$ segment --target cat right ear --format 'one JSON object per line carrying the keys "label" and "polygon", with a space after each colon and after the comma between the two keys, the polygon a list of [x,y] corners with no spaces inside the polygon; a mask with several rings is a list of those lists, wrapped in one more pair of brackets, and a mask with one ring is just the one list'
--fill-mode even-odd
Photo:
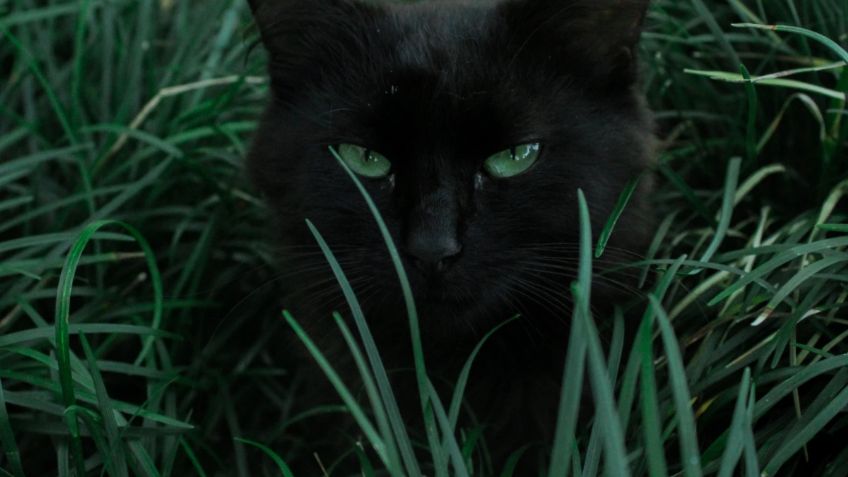
{"label": "cat right ear", "polygon": [[247,0],[253,15],[255,24],[259,32],[263,44],[269,52],[273,55],[283,48],[294,48],[302,44],[312,25],[320,20],[322,16],[330,13],[323,10],[343,2],[332,0],[306,1],[302,0]]}
{"label": "cat right ear", "polygon": [[324,72],[335,70],[325,65],[330,62],[336,63],[345,60],[354,64],[367,64],[367,40],[364,36],[380,9],[354,0],[248,0],[262,42],[269,55],[269,71],[274,91],[280,96],[285,96],[305,85],[319,84]]}

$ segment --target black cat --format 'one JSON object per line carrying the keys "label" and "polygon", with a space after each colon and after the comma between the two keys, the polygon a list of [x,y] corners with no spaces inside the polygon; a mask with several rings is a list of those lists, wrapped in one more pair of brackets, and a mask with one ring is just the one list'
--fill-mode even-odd
{"label": "black cat", "polygon": [[[383,4],[350,0],[251,0],[251,6],[269,57],[272,96],[247,161],[253,181],[272,206],[280,233],[281,263],[287,275],[284,303],[325,350],[340,350],[332,356],[337,367],[349,360],[330,312],[348,309],[304,219],[310,219],[330,244],[358,295],[382,353],[390,368],[412,366],[406,312],[387,248],[362,197],[330,150],[330,146],[357,175],[378,207],[402,256],[417,303],[429,372],[451,380],[473,346],[488,330],[519,313],[522,317],[497,334],[477,361],[468,398],[480,419],[489,424],[487,436],[506,452],[530,440],[548,438],[553,427],[570,312],[569,284],[575,278],[578,230],[577,189],[586,191],[596,238],[627,182],[645,170],[653,157],[653,124],[639,92],[635,50],[648,0],[560,0],[436,1]],[[652,222],[647,200],[651,181],[646,175],[623,216],[596,273],[639,256],[651,232]],[[632,284],[620,276],[596,274],[592,300],[602,322],[606,311]],[[419,409],[404,411],[411,423]]]}

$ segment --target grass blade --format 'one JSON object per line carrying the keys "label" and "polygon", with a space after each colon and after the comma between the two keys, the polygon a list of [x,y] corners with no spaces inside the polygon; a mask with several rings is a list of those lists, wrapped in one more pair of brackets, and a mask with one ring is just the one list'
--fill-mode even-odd
{"label": "grass blade", "polygon": [[804,420],[798,431],[787,435],[788,439],[780,446],[763,470],[763,475],[776,475],[783,464],[813,438],[819,431],[848,405],[848,386],[845,386],[837,396],[828,402],[818,413],[811,417]]}
{"label": "grass blade", "polygon": [[111,475],[117,477],[125,477],[129,476],[125,452],[119,431],[118,422],[115,418],[115,411],[103,380],[97,365],[97,359],[85,335],[81,334],[80,338],[86,358],[89,363],[91,376],[94,383],[102,421],[108,442],[111,455],[103,456]]}
{"label": "grass blade", "polygon": [[484,336],[475,347],[464,365],[456,382],[450,405],[448,414],[452,432],[455,431],[465,390],[473,363],[482,348],[489,338],[501,329],[519,318],[517,316],[498,325],[487,333]]}
{"label": "grass blade", "polygon": [[[722,243],[727,233],[732,217],[733,212],[735,195],[737,191],[737,187],[741,164],[741,159],[737,158],[732,158],[729,164],[725,180],[725,187],[723,195],[722,206],[714,237],[699,261],[705,262],[709,262],[718,250]],[[697,270],[689,273],[696,274],[701,270]]]}
{"label": "grass blade", "polygon": [[649,298],[656,314],[668,362],[672,393],[674,400],[678,424],[678,435],[680,443],[684,475],[688,477],[701,477],[703,473],[700,460],[700,454],[694,417],[691,406],[691,400],[681,353],[676,337],[666,313],[658,299],[652,294]]}
{"label": "grass blade", "polygon": [[410,284],[397,248],[385,223],[376,205],[356,175],[345,163],[334,148],[330,147],[329,150],[360,192],[377,224],[383,239],[388,250],[400,284],[407,312],[412,344],[412,351],[414,362],[419,396],[430,446],[435,459],[438,460],[438,439],[436,427],[433,417],[428,410],[429,397],[427,391],[428,380],[424,354],[420,333],[418,314]]}
{"label": "grass blade", "polygon": [[0,445],[2,445],[6,459],[10,464],[12,469],[12,475],[15,477],[24,477],[24,473],[20,455],[11,423],[9,417],[6,405],[6,401],[3,388],[2,379],[0,379]]}
{"label": "grass blade", "polygon": [[848,63],[848,52],[837,43],[826,36],[814,31],[800,27],[785,25],[764,25],[749,23],[735,23],[730,26],[737,28],[748,28],[781,32],[788,32],[798,34],[814,40],[824,45],[836,54],[843,62]]}
{"label": "grass blade", "polygon": [[548,471],[548,477],[567,477],[571,469],[571,455],[576,445],[575,432],[582,392],[586,353],[586,343],[579,328],[583,325],[579,320],[572,320],[571,330],[569,339],[560,395],[552,454],[552,458]]}
{"label": "grass blade", "polygon": [[380,394],[375,384],[364,358],[354,337],[350,330],[345,323],[343,318],[338,313],[334,313],[334,318],[350,350],[363,381],[363,385],[365,389],[378,423],[378,427],[382,437],[387,446],[385,459],[384,463],[390,471],[400,469],[398,459],[397,451],[392,432]]}
{"label": "grass blade", "polygon": [[743,275],[740,279],[717,294],[708,304],[710,306],[715,306],[744,287],[755,282],[779,267],[791,261],[809,254],[825,251],[841,247],[848,245],[848,237],[838,237],[831,239],[826,239],[807,244],[791,246],[784,251],[779,253],[772,258],[749,273]]}
{"label": "grass blade", "polygon": [[442,405],[434,386],[428,382],[428,390],[430,395],[434,413],[442,432],[444,439],[444,445],[447,449],[454,469],[455,475],[459,477],[468,477],[469,475],[463,456],[450,423],[447,415]]}
{"label": "grass blade", "polygon": [[284,460],[275,452],[273,450],[262,444],[254,441],[238,437],[235,438],[235,440],[241,443],[249,445],[262,451],[266,455],[272,459],[283,477],[294,477],[294,475]]}
{"label": "grass blade", "polygon": [[745,87],[748,100],[747,113],[746,136],[746,143],[747,159],[752,165],[755,161],[758,153],[757,143],[755,138],[756,132],[756,123],[758,107],[758,99],[756,89],[752,83],[750,73],[744,64],[740,64],[740,70],[742,75],[745,80]]}
{"label": "grass blade", "polygon": [[601,232],[595,251],[595,258],[601,258],[602,255],[617,223],[638,186],[642,176],[640,175],[628,181],[619,197],[610,216]]}
{"label": "grass blade", "polygon": [[347,407],[365,436],[377,452],[381,454],[385,446],[379,434],[370,422],[352,394],[327,359],[305,331],[288,311],[284,311],[283,316],[317,363]]}
{"label": "grass blade", "polygon": [[[339,263],[320,233],[311,222],[307,220],[307,226],[320,247],[334,274],[343,292],[352,314],[360,336],[363,341],[367,357],[381,397],[381,401],[385,408],[386,416],[398,445],[402,459],[410,476],[420,473],[411,444],[384,366],[358,300]],[[381,449],[381,457],[388,459],[386,464],[392,464],[394,449]],[[381,420],[383,411],[379,408],[375,410]],[[390,440],[390,434],[383,437]]]}
{"label": "grass blade", "polygon": [[641,358],[640,375],[640,388],[641,392],[640,399],[642,414],[642,423],[645,440],[644,444],[650,476],[668,476],[667,465],[664,454],[664,448],[662,434],[662,422],[660,413],[654,362],[652,329],[654,313],[649,313],[643,321],[642,330],[638,335],[635,347],[638,347]]}
{"label": "grass blade", "polygon": [[732,477],[734,469],[743,453],[745,446],[744,441],[746,437],[746,416],[749,408],[748,403],[750,398],[751,376],[750,368],[746,368],[743,374],[730,428],[723,455],[721,461],[718,477]]}
{"label": "grass blade", "polygon": [[578,190],[578,202],[580,214],[580,250],[578,280],[572,287],[572,292],[575,298],[575,312],[578,320],[582,320],[581,330],[587,343],[589,375],[596,407],[596,417],[600,422],[601,435],[604,441],[605,473],[610,476],[626,477],[630,475],[621,422],[618,414],[609,373],[596,327],[592,319],[590,311],[591,276],[592,272],[591,223],[588,206],[583,190]]}
{"label": "grass blade", "polygon": [[[55,313],[55,343],[59,368],[59,374],[63,401],[67,410],[77,405],[71,373],[70,336],[69,327],[70,303],[74,278],[85,248],[94,235],[103,227],[110,225],[118,225],[122,227],[134,237],[144,252],[153,283],[156,304],[154,314],[154,327],[158,327],[162,312],[162,289],[154,254],[140,232],[130,225],[115,221],[99,221],[91,224],[83,230],[68,255],[59,279]],[[84,463],[82,455],[82,444],[78,437],[79,433],[75,416],[68,415],[69,430],[72,437],[71,444],[78,477],[85,475]],[[152,338],[147,338],[145,349],[152,343]]]}

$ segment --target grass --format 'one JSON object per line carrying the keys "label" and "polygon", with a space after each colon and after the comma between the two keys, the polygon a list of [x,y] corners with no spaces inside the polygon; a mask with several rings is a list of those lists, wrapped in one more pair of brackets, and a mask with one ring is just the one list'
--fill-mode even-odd
{"label": "grass", "polygon": [[[475,357],[470,357],[452,396],[438,396],[426,372],[426,349],[415,343],[417,383],[427,432],[421,435],[403,424],[367,322],[352,293],[337,322],[366,385],[361,397],[336,376],[340,400],[304,411],[303,390],[288,351],[274,345],[299,329],[296,316],[281,317],[273,292],[280,276],[265,225],[269,214],[243,178],[241,162],[267,93],[261,51],[249,53],[252,34],[246,2],[235,0],[129,2],[0,0],[0,322],[0,475],[147,475],[290,475],[288,463],[314,459],[294,428],[340,412],[352,414],[361,428],[346,456],[317,455],[329,474],[342,457],[360,463],[364,475],[513,475],[513,465],[530,454],[518,448],[505,469],[493,469],[485,451],[486,431],[458,426],[462,397]],[[621,306],[643,320],[635,337],[623,333],[623,309],[613,317],[590,314],[591,258],[600,255],[633,189],[627,188],[599,238],[590,236],[583,202],[581,274],[572,288],[576,304],[564,378],[591,389],[597,412],[581,407],[580,386],[564,386],[551,456],[539,466],[541,475],[811,475],[840,476],[848,474],[848,452],[839,439],[848,429],[848,317],[845,313],[848,296],[848,105],[848,4],[843,0],[764,2],[733,0],[654,1],[642,47],[646,91],[657,116],[663,147],[657,165],[657,233],[646,259],[629,267],[646,277],[656,275],[643,297]],[[325,247],[341,287],[346,289],[344,271]],[[611,322],[612,339],[601,341],[596,326]],[[416,337],[417,317],[409,299],[409,325]],[[399,262],[390,239],[387,251]]]}

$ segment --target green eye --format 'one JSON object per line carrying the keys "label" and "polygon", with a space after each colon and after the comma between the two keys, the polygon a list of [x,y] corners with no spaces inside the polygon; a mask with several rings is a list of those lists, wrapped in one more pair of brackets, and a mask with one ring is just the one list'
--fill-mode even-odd
{"label": "green eye", "polygon": [[368,178],[383,178],[387,176],[391,170],[391,162],[383,155],[360,146],[349,144],[341,144],[337,146],[337,152],[349,168],[359,175]]}
{"label": "green eye", "polygon": [[537,161],[540,153],[541,147],[540,143],[534,143],[514,147],[500,152],[493,155],[486,160],[484,164],[484,168],[487,173],[494,178],[499,179],[514,177],[524,173]]}

